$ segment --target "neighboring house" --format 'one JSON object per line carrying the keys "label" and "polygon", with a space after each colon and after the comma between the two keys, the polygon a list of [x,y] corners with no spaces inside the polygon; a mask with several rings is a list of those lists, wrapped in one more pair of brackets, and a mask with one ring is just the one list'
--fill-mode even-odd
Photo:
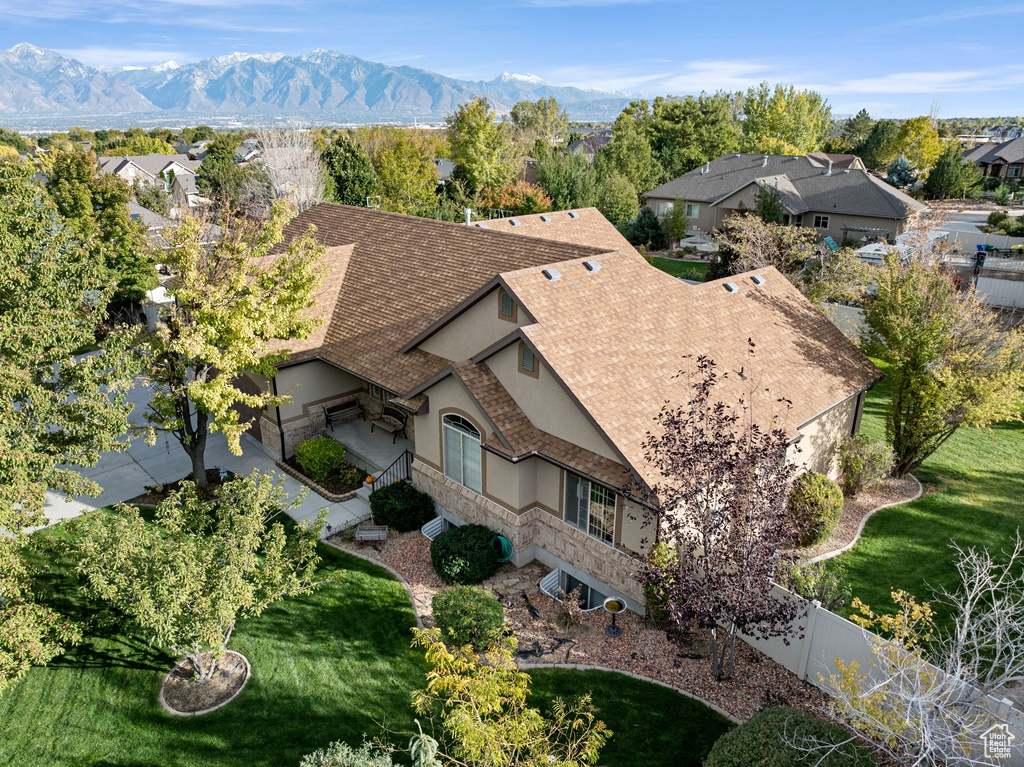
{"label": "neighboring house", "polygon": [[720,227],[723,221],[736,211],[756,209],[756,196],[761,187],[770,186],[778,189],[786,210],[785,224],[814,228],[821,237],[831,236],[838,242],[883,236],[891,240],[904,230],[907,218],[926,206],[866,172],[860,159],[853,155],[814,153],[805,156],[730,154],[710,162],[645,194],[646,203],[661,218],[678,199],[684,205],[693,231],[710,232]]}
{"label": "neighboring house", "polygon": [[437,158],[433,160],[438,176],[440,183],[445,183],[451,180],[455,169],[455,165],[450,159],[444,158]]}
{"label": "neighboring house", "polygon": [[210,204],[211,200],[201,195],[198,190],[196,176],[192,174],[184,174],[175,176],[170,188],[172,205],[177,209],[192,209],[202,207]]}
{"label": "neighboring house", "polygon": [[129,184],[137,182],[150,185],[159,184],[170,190],[173,181],[180,176],[194,176],[201,163],[190,159],[188,155],[182,154],[166,155],[158,154],[118,157],[98,157],[100,171],[124,178]]}
{"label": "neighboring house", "polygon": [[[536,559],[552,568],[544,582],[567,591],[579,584],[591,608],[613,594],[640,611],[645,600],[635,575],[655,533],[631,483],[655,482],[643,455],[644,437],[666,400],[683,405],[688,397],[686,378],[674,375],[687,364],[684,355],[709,355],[726,373],[721,394],[731,399],[747,389],[766,393],[755,401],[756,415],[766,420],[781,396],[793,401],[785,425],[800,450],[793,458],[807,467],[834,474],[834,450],[842,438],[857,431],[866,391],[882,374],[775,269],[767,269],[693,287],[648,265],[595,208],[462,225],[326,203],[298,215],[286,229],[286,238],[300,236],[313,224],[317,241],[326,248],[314,311],[325,323],[308,339],[280,345],[289,354],[273,381],[249,374],[248,387],[292,394],[292,402],[257,413],[252,433],[270,454],[291,456],[297,443],[325,431],[325,407],[358,398],[373,414],[387,405],[407,414],[406,444],[413,453],[412,482],[435,498],[444,525],[482,522],[513,542],[517,566]],[[354,420],[332,433],[345,445],[344,427],[391,450],[394,437]]]}
{"label": "neighboring house", "polygon": [[525,183],[533,185],[537,183],[538,179],[538,159],[529,156],[525,156],[520,159],[523,165],[523,179]]}
{"label": "neighboring house", "polygon": [[999,178],[1011,181],[1021,181],[1024,165],[1024,136],[997,144],[980,146],[964,153],[964,158],[975,163],[980,169],[983,176]]}
{"label": "neighboring house", "polygon": [[255,138],[250,138],[242,141],[242,142],[235,152],[234,157],[236,163],[244,163],[253,159],[261,154],[261,150],[259,146],[259,140]]}
{"label": "neighboring house", "polygon": [[[128,204],[130,219],[137,221],[144,226],[154,247],[162,249],[170,247],[168,240],[164,236],[164,230],[175,226],[175,222],[171,219],[140,205],[134,200],[130,200]],[[223,235],[223,228],[218,225],[209,223],[200,242],[208,244],[220,240]]]}
{"label": "neighboring house", "polygon": [[593,163],[597,150],[609,143],[612,134],[610,130],[600,130],[591,132],[569,143],[566,149],[570,153],[577,154],[581,154],[587,158],[588,162]]}

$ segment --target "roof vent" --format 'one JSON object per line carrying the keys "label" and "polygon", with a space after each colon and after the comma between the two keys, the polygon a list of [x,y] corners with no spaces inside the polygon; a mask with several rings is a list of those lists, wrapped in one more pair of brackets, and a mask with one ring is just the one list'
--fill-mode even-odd
{"label": "roof vent", "polygon": [[580,218],[580,214],[578,212],[574,211],[570,211],[569,213],[569,217],[573,219],[577,219]]}
{"label": "roof vent", "polygon": [[843,170],[843,173],[847,174],[850,173],[850,168],[849,170],[848,168]]}
{"label": "roof vent", "polygon": [[738,292],[738,287],[735,283],[731,282],[727,282],[723,284],[725,288],[728,292],[733,293]]}
{"label": "roof vent", "polygon": [[480,223],[476,223],[476,226],[480,228],[488,228],[487,224],[483,222],[478,222]]}
{"label": "roof vent", "polygon": [[551,267],[552,268],[543,269],[542,274],[550,281],[557,281],[561,279],[561,273],[557,268]]}
{"label": "roof vent", "polygon": [[601,270],[601,266],[599,262],[595,260],[586,260],[582,263],[586,269],[591,272],[596,272]]}
{"label": "roof vent", "polygon": [[763,276],[754,274],[751,278],[754,284],[760,286],[765,284],[766,280]]}
{"label": "roof vent", "polygon": [[510,221],[511,226],[516,227],[520,226],[521,222],[517,219],[515,218],[511,218]]}
{"label": "roof vent", "polygon": [[833,162],[830,158],[830,160],[828,160],[828,166],[827,171],[825,175],[827,176],[831,176],[832,174],[832,170]]}
{"label": "roof vent", "polygon": [[540,220],[545,223],[548,223],[552,221],[551,216],[547,215],[540,215]]}
{"label": "roof vent", "polygon": [[768,155],[764,155],[762,159],[762,167],[766,167],[768,163]]}

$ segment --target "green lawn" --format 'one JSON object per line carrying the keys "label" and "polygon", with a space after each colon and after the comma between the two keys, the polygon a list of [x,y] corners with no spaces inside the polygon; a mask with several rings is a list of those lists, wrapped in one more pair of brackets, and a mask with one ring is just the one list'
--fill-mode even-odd
{"label": "green lawn", "polygon": [[[82,599],[67,554],[35,555],[35,563],[44,568],[41,597],[86,626],[86,641],[46,667],[34,669],[0,699],[0,765],[35,767],[225,767],[297,765],[302,756],[337,739],[359,744],[365,734],[379,736],[383,727],[406,732],[413,726],[409,692],[424,685],[425,662],[409,645],[414,618],[406,590],[382,569],[330,547],[320,546],[324,570],[345,569],[345,580],[327,585],[311,595],[283,600],[256,619],[239,623],[230,646],[248,656],[254,673],[242,695],[223,709],[198,718],[168,716],[157,703],[159,685],[174,661],[117,629],[117,619],[101,606]],[[616,733],[616,741],[607,747],[600,763],[614,767],[697,766],[727,723],[709,709],[671,691],[614,674],[544,671],[536,673],[535,705],[546,705],[554,695],[571,696],[593,690],[603,718]],[[71,530],[61,526],[36,534],[61,543]]]}
{"label": "green lawn", "polygon": [[[954,539],[962,546],[987,546],[994,550],[1004,547],[1024,521],[1024,423],[1012,422],[995,425],[991,430],[962,428],[914,473],[925,486],[925,496],[910,504],[883,510],[870,519],[857,546],[839,559],[847,566],[854,594],[876,609],[888,610],[892,605],[889,593],[892,588],[902,588],[925,600],[932,598],[937,587],[955,588],[958,581],[949,544]],[[884,409],[889,389],[887,380],[881,381],[868,395],[862,427],[865,434],[884,439]]]}
{"label": "green lawn", "polygon": [[704,281],[708,267],[708,262],[688,262],[671,259],[654,257],[652,260],[654,266],[672,276],[697,281]]}
{"label": "green lawn", "polygon": [[534,683],[530,704],[546,708],[554,697],[567,698],[591,690],[602,721],[613,731],[613,739],[601,753],[599,764],[635,767],[699,767],[714,743],[732,725],[728,720],[700,703],[669,689],[610,672],[545,669],[532,672]]}

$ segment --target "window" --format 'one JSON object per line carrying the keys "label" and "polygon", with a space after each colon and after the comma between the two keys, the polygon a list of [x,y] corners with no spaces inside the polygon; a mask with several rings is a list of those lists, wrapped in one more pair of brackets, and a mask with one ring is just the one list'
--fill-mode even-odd
{"label": "window", "polygon": [[516,321],[516,305],[510,293],[504,290],[499,290],[499,318],[507,320]]}
{"label": "window", "polygon": [[823,229],[827,229],[829,226],[829,216],[825,215],[815,215],[814,220],[814,228]]}
{"label": "window", "polygon": [[803,226],[803,214],[796,214],[794,221],[794,225],[798,227]]}
{"label": "window", "polygon": [[524,343],[520,342],[519,347],[519,372],[538,378],[538,366],[536,357],[532,349]]}
{"label": "window", "polygon": [[686,216],[690,218],[695,218],[699,216],[699,204],[695,203],[686,203]]}
{"label": "window", "polygon": [[455,414],[449,414],[442,417],[444,460],[444,471],[445,475],[460,484],[477,493],[482,493],[482,463],[480,441],[481,435],[474,425],[463,417]]}
{"label": "window", "polygon": [[595,609],[602,606],[606,596],[592,587],[569,574],[563,571],[561,574],[561,583],[559,587],[566,596],[577,587],[580,591],[580,605],[583,610],[588,610]]}
{"label": "window", "polygon": [[397,396],[395,393],[371,383],[369,386],[370,396],[373,399],[385,404],[389,403],[391,399]]}
{"label": "window", "polygon": [[673,207],[673,202],[668,202],[661,201],[657,203],[657,208],[656,212],[658,217],[664,217]]}
{"label": "window", "polygon": [[606,544],[612,544],[615,519],[615,495],[609,490],[577,475],[566,473],[564,521]]}
{"label": "window", "polygon": [[1021,175],[1021,171],[1022,169],[1020,165],[1012,165],[1007,167],[1007,178],[1019,178]]}

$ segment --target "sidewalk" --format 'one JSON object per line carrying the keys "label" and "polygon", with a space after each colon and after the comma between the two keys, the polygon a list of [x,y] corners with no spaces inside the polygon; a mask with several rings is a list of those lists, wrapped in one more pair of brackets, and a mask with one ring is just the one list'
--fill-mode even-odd
{"label": "sidewalk", "polygon": [[[100,485],[104,490],[98,497],[82,496],[67,500],[53,493],[47,493],[46,511],[47,525],[141,495],[148,485],[165,484],[181,478],[191,472],[191,461],[173,436],[160,434],[157,443],[150,447],[141,436],[133,439],[127,451],[102,454],[96,466],[78,469],[82,474]],[[370,513],[369,505],[359,497],[340,503],[331,503],[279,469],[254,441],[243,436],[241,457],[230,454],[223,434],[209,435],[205,456],[207,468],[222,467],[238,474],[250,474],[254,469],[263,472],[276,471],[283,479],[289,498],[295,498],[305,489],[306,496],[300,505],[288,511],[289,516],[298,521],[314,519],[322,508],[328,508],[328,517],[320,537],[325,537],[343,527],[367,518]],[[139,386],[128,394],[135,407],[131,420],[138,425],[143,423],[142,414],[150,397],[149,388]]]}

